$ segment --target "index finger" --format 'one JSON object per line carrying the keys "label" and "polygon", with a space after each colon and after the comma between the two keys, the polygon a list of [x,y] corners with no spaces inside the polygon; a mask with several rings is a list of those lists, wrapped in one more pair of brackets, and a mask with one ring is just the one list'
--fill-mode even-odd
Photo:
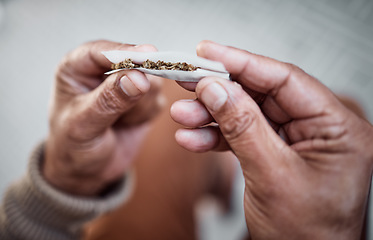
{"label": "index finger", "polygon": [[103,51],[114,50],[139,51],[144,51],[153,52],[158,50],[154,46],[146,44],[142,45],[138,45],[126,44],[104,40],[99,40],[97,41],[93,41],[82,45],[78,48],[71,52],[65,57],[60,66],[59,70],[65,71],[64,70],[72,71],[74,75],[78,74],[86,76],[94,76],[101,75],[105,72],[111,70],[111,62],[105,58],[101,52]]}
{"label": "index finger", "polygon": [[322,114],[327,110],[330,103],[334,96],[323,84],[300,69],[290,64],[282,62],[266,57],[250,53],[246,51],[222,45],[209,41],[202,41],[197,48],[197,54],[202,57],[223,63],[227,71],[231,73],[232,78],[247,88],[269,96],[274,100],[273,106],[279,108],[292,118],[304,118]]}

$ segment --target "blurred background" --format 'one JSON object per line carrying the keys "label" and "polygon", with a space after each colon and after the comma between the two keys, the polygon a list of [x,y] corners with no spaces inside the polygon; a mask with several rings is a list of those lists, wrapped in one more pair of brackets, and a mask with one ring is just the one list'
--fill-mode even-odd
{"label": "blurred background", "polygon": [[[353,97],[363,106],[370,121],[373,119],[373,1],[369,0],[237,0],[233,0],[143,1],[110,0],[106,1],[65,0],[61,1],[39,0],[0,0],[0,198],[4,192],[8,184],[23,174],[26,168],[28,155],[38,141],[46,137],[48,130],[48,103],[53,82],[54,71],[61,58],[69,51],[84,42],[97,39],[106,39],[129,43],[152,43],[162,51],[171,50],[195,53],[195,47],[202,39],[208,39],[295,64],[320,80],[335,92]],[[201,235],[203,239],[234,239],[233,235],[220,234],[219,230],[225,232],[230,228],[218,227],[225,222],[206,221],[215,215],[210,212],[201,217]]]}

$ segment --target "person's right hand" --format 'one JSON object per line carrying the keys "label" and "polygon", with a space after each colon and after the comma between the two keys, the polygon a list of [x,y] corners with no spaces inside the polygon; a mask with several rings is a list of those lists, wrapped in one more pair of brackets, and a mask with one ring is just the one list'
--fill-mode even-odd
{"label": "person's right hand", "polygon": [[[208,77],[200,81],[195,89],[198,100],[176,102],[171,109],[171,114],[174,120],[189,128],[177,131],[176,140],[184,147],[194,152],[232,150],[240,161],[245,179],[245,195],[244,206],[247,225],[252,239],[358,239],[361,233],[363,221],[366,209],[373,164],[373,129],[371,125],[351,112],[340,103],[333,93],[317,80],[295,66],[241,50],[206,41],[200,44],[196,53],[200,56],[223,63],[235,82],[213,77]],[[217,122],[219,127],[206,125],[211,122]],[[277,133],[279,131],[284,137],[283,141]],[[188,89],[192,86],[180,84]]]}
{"label": "person's right hand", "polygon": [[54,91],[50,111],[50,132],[46,142],[45,153],[45,160],[42,171],[46,180],[60,190],[77,195],[97,195],[112,183],[119,179],[130,166],[146,133],[147,123],[160,109],[162,102],[162,95],[159,94],[161,79],[147,77],[142,73],[134,70],[118,72],[109,76],[104,76],[105,72],[110,70],[111,63],[100,53],[105,50],[156,51],[155,47],[148,45],[135,46],[106,41],[95,41],[81,46],[67,55],[60,65],[57,71]]}

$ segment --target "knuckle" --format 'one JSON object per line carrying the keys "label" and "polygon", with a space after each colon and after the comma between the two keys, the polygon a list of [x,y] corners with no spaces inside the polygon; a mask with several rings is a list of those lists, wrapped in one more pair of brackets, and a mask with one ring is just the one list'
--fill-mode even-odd
{"label": "knuckle", "polygon": [[285,63],[285,64],[289,70],[289,72],[291,72],[295,71],[299,69],[299,67],[291,63]]}
{"label": "knuckle", "polygon": [[334,112],[330,117],[324,121],[324,125],[320,128],[320,136],[324,139],[335,139],[340,138],[347,133],[348,133],[349,123],[348,125],[349,120],[349,116],[346,116],[345,114],[338,112]]}
{"label": "knuckle", "polygon": [[253,127],[252,126],[258,116],[254,114],[247,110],[242,110],[238,112],[232,115],[233,114],[227,114],[224,116],[223,123],[219,125],[221,130],[225,137],[228,141],[230,140],[237,139],[249,129]]}
{"label": "knuckle", "polygon": [[118,97],[119,93],[114,89],[106,88],[104,88],[97,99],[96,102],[95,110],[99,113],[106,114],[115,114],[122,111],[125,107],[125,104],[123,100],[123,97],[119,96]]}
{"label": "knuckle", "polygon": [[301,68],[296,65],[295,65],[291,63],[285,63],[285,67],[287,68],[287,78],[289,78],[293,76],[294,76],[295,72],[296,73],[304,72]]}

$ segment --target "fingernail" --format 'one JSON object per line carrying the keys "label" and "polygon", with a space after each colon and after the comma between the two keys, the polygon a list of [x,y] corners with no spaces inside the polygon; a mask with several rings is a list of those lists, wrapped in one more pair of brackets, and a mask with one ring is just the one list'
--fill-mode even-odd
{"label": "fingernail", "polygon": [[126,76],[123,76],[120,80],[120,84],[121,88],[126,95],[130,97],[135,97],[141,94],[141,92],[134,84],[131,80],[131,79]]}
{"label": "fingernail", "polygon": [[222,46],[222,45],[219,44],[210,40],[205,40],[203,41],[198,44],[196,50],[197,48],[197,53],[199,54],[203,54],[204,49],[207,47],[213,47],[214,49],[215,50]]}
{"label": "fingernail", "polygon": [[213,82],[208,85],[202,90],[201,97],[202,102],[206,105],[206,107],[213,111],[218,111],[224,105],[228,98],[228,94],[225,90],[220,84]]}

